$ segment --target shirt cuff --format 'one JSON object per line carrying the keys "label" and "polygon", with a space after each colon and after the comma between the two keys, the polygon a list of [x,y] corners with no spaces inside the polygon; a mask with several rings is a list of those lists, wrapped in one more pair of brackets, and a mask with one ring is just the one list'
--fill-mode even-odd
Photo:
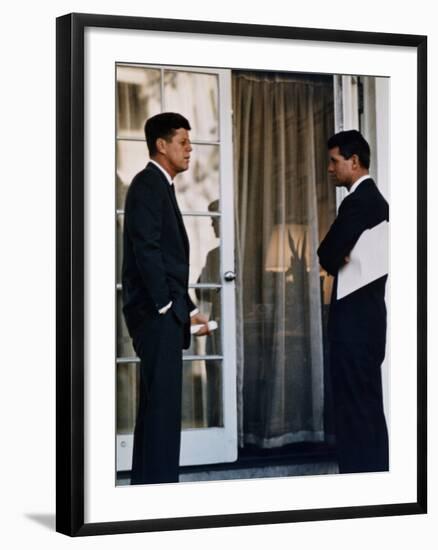
{"label": "shirt cuff", "polygon": [[199,310],[200,309],[196,308],[190,312],[190,317],[194,317],[193,316],[198,314],[199,312]]}
{"label": "shirt cuff", "polygon": [[160,314],[165,314],[171,307],[173,302],[171,300],[167,305],[162,308],[158,310]]}

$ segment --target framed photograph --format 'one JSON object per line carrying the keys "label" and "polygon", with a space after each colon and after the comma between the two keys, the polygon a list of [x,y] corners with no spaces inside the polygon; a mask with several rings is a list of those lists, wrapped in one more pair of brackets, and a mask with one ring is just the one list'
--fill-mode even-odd
{"label": "framed photograph", "polygon": [[[70,536],[142,532],[427,513],[426,353],[427,40],[426,36],[70,13],[57,19],[57,529]],[[330,244],[346,210],[368,191],[378,202],[366,202],[367,220],[335,269]],[[178,246],[187,252],[183,265],[172,271],[172,258],[181,257]],[[353,137],[363,145],[348,152],[341,140]],[[347,316],[334,329],[336,310]],[[206,320],[213,321],[208,335],[201,335]],[[364,217],[354,209],[353,223]]]}

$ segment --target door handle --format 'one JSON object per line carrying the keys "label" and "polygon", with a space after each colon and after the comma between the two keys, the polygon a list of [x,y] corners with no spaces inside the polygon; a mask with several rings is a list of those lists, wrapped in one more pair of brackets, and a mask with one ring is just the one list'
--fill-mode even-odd
{"label": "door handle", "polygon": [[226,282],[231,282],[235,280],[236,278],[236,273],[232,271],[228,271],[224,273],[224,278]]}

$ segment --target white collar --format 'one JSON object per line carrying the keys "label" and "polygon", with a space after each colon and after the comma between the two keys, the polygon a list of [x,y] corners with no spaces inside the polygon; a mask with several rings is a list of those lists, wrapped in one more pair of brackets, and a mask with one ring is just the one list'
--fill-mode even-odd
{"label": "white collar", "polygon": [[150,162],[160,169],[165,176],[169,184],[169,185],[173,185],[173,182],[171,177],[165,169],[157,162],[151,159],[150,158]]}
{"label": "white collar", "polygon": [[351,187],[349,191],[349,194],[353,193],[357,188],[361,182],[367,179],[370,179],[370,175],[368,174],[365,175],[361,177],[357,180],[354,183]]}

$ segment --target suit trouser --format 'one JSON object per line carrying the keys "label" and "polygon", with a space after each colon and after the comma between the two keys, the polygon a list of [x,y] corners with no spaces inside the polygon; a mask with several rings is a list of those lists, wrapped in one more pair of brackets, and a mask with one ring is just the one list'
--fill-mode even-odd
{"label": "suit trouser", "polygon": [[375,471],[387,471],[389,467],[388,450],[388,435],[383,406],[381,374],[381,366],[385,353],[385,342],[374,343],[334,341],[330,343],[330,367],[334,407],[336,442],[340,473]]}
{"label": "suit trouser", "polygon": [[139,404],[134,435],[134,440],[131,484],[165,483],[178,481],[181,428],[182,359],[183,337],[183,327],[177,320],[171,310],[165,314],[152,319],[145,320],[133,336],[134,348],[141,361],[140,372],[140,389]]}

